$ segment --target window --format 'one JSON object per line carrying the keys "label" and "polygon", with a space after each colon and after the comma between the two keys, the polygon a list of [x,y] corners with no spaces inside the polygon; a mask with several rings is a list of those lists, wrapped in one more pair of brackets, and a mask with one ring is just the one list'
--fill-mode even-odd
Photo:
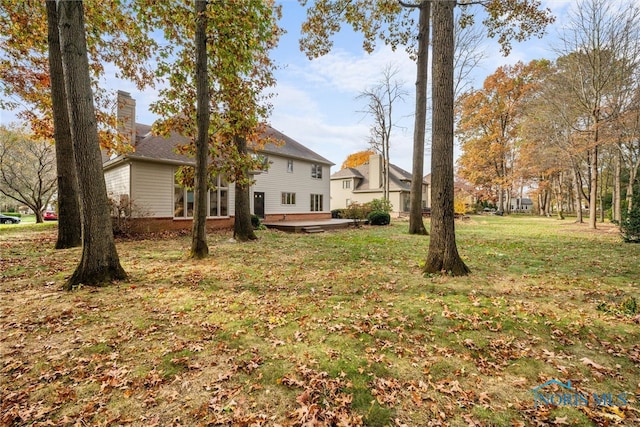
{"label": "window", "polygon": [[322,166],[317,164],[312,164],[311,175],[312,178],[317,179],[322,179]]}
{"label": "window", "polygon": [[[221,217],[228,216],[228,185],[225,179],[220,177],[216,177],[211,180],[217,186],[213,189],[210,188],[208,200],[208,216],[213,217]],[[184,187],[178,182],[176,177],[174,188],[174,218],[192,218],[194,211],[194,191]]]}
{"label": "window", "polygon": [[351,187],[351,180],[347,179],[348,180],[343,180],[342,184],[342,188],[345,189],[350,189]]}
{"label": "window", "polygon": [[289,173],[293,173],[293,159],[288,159],[287,164],[287,172]]}
{"label": "window", "polygon": [[281,200],[281,204],[286,205],[294,205],[296,204],[295,197],[295,193],[284,192],[280,194],[282,198]]}
{"label": "window", "polygon": [[321,194],[311,194],[310,201],[310,211],[315,212],[324,210],[323,209],[323,195]]}
{"label": "window", "polygon": [[174,217],[179,217],[184,218],[193,216],[194,202],[194,194],[193,190],[188,189],[182,186],[178,181],[176,176],[174,183]]}
{"label": "window", "polygon": [[216,188],[209,190],[209,217],[223,217],[228,216],[228,186],[226,180],[220,177],[217,177],[212,180],[216,184]]}

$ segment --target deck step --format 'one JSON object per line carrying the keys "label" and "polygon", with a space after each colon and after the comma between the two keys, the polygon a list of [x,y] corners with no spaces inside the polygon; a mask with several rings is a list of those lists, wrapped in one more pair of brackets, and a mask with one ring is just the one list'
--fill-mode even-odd
{"label": "deck step", "polygon": [[323,229],[319,226],[305,226],[307,227],[302,227],[302,231],[303,231],[306,233],[321,233],[325,231],[324,229]]}

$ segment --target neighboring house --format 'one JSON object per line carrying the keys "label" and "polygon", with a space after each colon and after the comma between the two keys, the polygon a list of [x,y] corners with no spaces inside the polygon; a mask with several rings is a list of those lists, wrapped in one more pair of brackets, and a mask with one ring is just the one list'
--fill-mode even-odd
{"label": "neighboring house", "polygon": [[[118,92],[119,122],[123,124],[121,132],[129,138],[134,148],[132,152],[107,159],[103,164],[106,185],[109,196],[122,206],[131,203],[131,212],[136,221],[136,229],[143,231],[156,231],[191,227],[194,204],[194,193],[176,182],[176,170],[183,165],[195,165],[194,158],[176,153],[175,147],[188,142],[187,137],[174,133],[167,138],[151,134],[151,126],[134,124],[136,102],[125,92]],[[328,174],[333,163],[278,131],[269,127],[265,133],[273,139],[282,142],[277,144],[269,143],[256,152],[269,164],[268,170],[254,175],[255,182],[251,188],[251,212],[268,221],[330,218],[330,187]],[[212,228],[227,228],[233,226],[235,186],[219,175],[216,179],[216,188],[210,190],[208,197],[208,226]]]}
{"label": "neighboring house", "polygon": [[[383,184],[382,156],[375,154],[370,156],[369,162],[354,168],[346,168],[331,174],[331,210],[347,208],[351,203],[366,203],[376,199],[382,199],[384,195]],[[412,177],[410,173],[392,164],[389,164],[389,199],[393,207],[394,214],[398,215],[408,212],[410,208],[410,189]],[[430,195],[429,184],[423,180],[423,207],[429,207]]]}
{"label": "neighboring house", "polygon": [[510,202],[510,212],[531,213],[533,210],[533,201],[529,198],[512,198]]}
{"label": "neighboring house", "polygon": [[475,188],[473,185],[465,180],[458,178],[454,178],[454,199],[464,203],[465,212],[472,212],[478,200],[476,195]]}

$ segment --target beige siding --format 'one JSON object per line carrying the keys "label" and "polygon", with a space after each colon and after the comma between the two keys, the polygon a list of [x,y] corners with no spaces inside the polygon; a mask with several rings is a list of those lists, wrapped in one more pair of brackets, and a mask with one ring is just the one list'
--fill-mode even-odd
{"label": "beige siding", "polygon": [[[295,214],[311,212],[310,204],[311,194],[323,194],[323,207],[321,212],[330,212],[330,165],[322,165],[322,179],[311,178],[312,162],[294,159],[293,172],[287,172],[288,163],[286,158],[273,155],[269,155],[270,168],[268,172],[255,176],[256,182],[252,187],[251,203],[253,203],[253,192],[265,192],[265,215],[282,214]],[[176,166],[142,161],[134,161],[129,164],[109,170],[105,174],[108,187],[113,194],[129,194],[136,210],[135,217],[169,218],[173,217],[174,199],[174,183]],[[235,186],[230,182],[228,190],[228,198],[229,216],[235,216]],[[291,192],[296,194],[296,205],[282,205],[281,192]]]}
{"label": "beige siding", "polygon": [[131,179],[133,190],[131,197],[133,204],[141,210],[135,216],[158,217],[173,217],[174,175],[175,167],[171,165],[166,165],[154,163],[137,161],[132,164]]}
{"label": "beige siding", "polygon": [[429,208],[431,207],[431,186],[429,185],[423,185],[422,200],[423,206]]}
{"label": "beige siding", "polygon": [[233,183],[228,183],[228,208],[229,216],[235,216],[235,184]]}
{"label": "beige siding", "polygon": [[[356,201],[352,191],[355,185],[356,185],[353,178],[346,178],[344,179],[335,179],[331,181],[331,202],[330,204],[331,210],[338,209],[343,209],[347,207],[347,200],[350,200],[351,202]],[[343,181],[350,181],[350,188],[343,188]]]}
{"label": "beige siding", "polygon": [[[146,162],[134,162],[132,169],[132,184],[133,188],[132,201],[140,210],[136,216],[165,218],[174,216],[174,191],[175,173],[178,166]],[[228,207],[230,216],[234,216],[235,190],[234,185],[230,182],[228,192]]]}
{"label": "beige siding", "polygon": [[[293,172],[288,172],[288,158],[268,154],[270,169],[254,177],[256,181],[252,188],[252,192],[265,192],[265,214],[270,215],[277,214],[306,213],[310,212],[310,202],[311,194],[323,194],[323,211],[327,213],[330,209],[330,166],[322,164],[322,179],[311,178],[312,162],[303,160],[293,159]],[[296,194],[296,205],[282,205],[281,192],[290,192]],[[251,200],[253,212],[253,195]]]}
{"label": "beige siding", "polygon": [[131,188],[130,187],[130,164],[124,163],[109,170],[104,173],[107,192],[110,198],[119,199],[119,196],[124,195],[130,195]]}

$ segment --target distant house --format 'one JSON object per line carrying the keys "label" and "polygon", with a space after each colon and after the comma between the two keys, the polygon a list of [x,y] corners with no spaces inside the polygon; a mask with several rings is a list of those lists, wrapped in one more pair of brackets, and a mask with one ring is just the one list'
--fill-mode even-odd
{"label": "distant house", "polygon": [[[104,160],[103,167],[108,195],[119,204],[132,204],[132,214],[136,220],[137,229],[141,231],[155,231],[186,228],[190,227],[194,208],[194,192],[182,186],[176,181],[176,170],[183,165],[196,165],[193,158],[175,152],[175,147],[188,142],[187,138],[175,132],[167,138],[151,134],[151,126],[135,123],[135,102],[127,92],[119,92],[119,122],[124,124],[122,131],[129,139],[134,148],[132,152]],[[269,169],[254,176],[255,182],[251,187],[251,212],[268,221],[330,218],[330,188],[329,171],[333,163],[294,140],[274,129],[269,127],[265,133],[282,144],[267,144],[257,152],[269,165]],[[228,228],[233,226],[235,187],[222,176],[217,176],[215,188],[210,189],[207,202],[208,226],[212,228]]]}
{"label": "distant house", "polygon": [[[384,195],[383,184],[383,161],[380,155],[375,154],[370,156],[368,163],[352,168],[346,168],[331,174],[331,210],[349,207],[351,203],[366,203],[376,199],[382,199]],[[397,215],[408,212],[410,208],[410,191],[412,174],[392,164],[389,164],[389,199],[393,207],[393,211]],[[430,185],[423,180],[422,191],[423,207],[430,207]]]}
{"label": "distant house", "polygon": [[533,203],[532,199],[528,198],[512,198],[510,202],[510,212],[531,213],[533,210]]}
{"label": "distant house", "polygon": [[463,179],[455,177],[454,182],[454,195],[455,199],[463,203],[466,212],[471,212],[478,201],[475,187],[470,183]]}

